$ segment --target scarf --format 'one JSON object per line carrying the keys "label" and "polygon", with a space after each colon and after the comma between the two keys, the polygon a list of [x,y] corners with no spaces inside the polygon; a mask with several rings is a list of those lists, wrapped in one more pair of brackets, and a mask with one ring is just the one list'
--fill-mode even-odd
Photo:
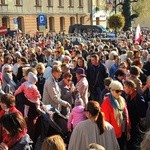
{"label": "scarf", "polygon": [[13,147],[18,141],[20,141],[23,136],[27,133],[27,129],[25,128],[23,131],[16,136],[14,137],[9,137],[8,133],[7,135],[4,139],[3,142],[6,143],[9,148]]}
{"label": "scarf", "polygon": [[125,104],[124,100],[120,95],[119,99],[115,99],[111,93],[109,96],[109,97],[114,110],[115,119],[116,119],[118,125],[121,126],[123,122],[124,118],[124,113],[123,115],[124,112]]}

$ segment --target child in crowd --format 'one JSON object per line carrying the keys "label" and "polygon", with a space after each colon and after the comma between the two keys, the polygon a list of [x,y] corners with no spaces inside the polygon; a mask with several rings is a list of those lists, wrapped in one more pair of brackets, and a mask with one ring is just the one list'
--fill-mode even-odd
{"label": "child in crowd", "polygon": [[75,128],[78,123],[86,119],[86,117],[84,111],[84,104],[82,99],[80,98],[76,98],[75,102],[75,106],[72,110],[69,116],[68,123],[67,127],[68,125],[68,130],[71,131],[72,131],[72,124],[73,126],[73,130]]}
{"label": "child in crowd", "polygon": [[37,78],[35,74],[31,72],[29,72],[28,75],[28,80],[26,82],[22,83],[20,87],[16,90],[14,94],[15,96],[22,92],[23,92],[27,100],[27,102],[25,102],[24,115],[25,118],[27,118],[29,109],[30,107],[30,105],[35,104],[38,111],[41,112],[40,106],[40,102],[41,96],[38,90],[36,85],[35,85],[38,79]]}

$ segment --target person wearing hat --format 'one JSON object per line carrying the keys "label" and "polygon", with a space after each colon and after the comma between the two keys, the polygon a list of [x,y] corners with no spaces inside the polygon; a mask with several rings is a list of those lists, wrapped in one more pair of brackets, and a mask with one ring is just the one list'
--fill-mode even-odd
{"label": "person wearing hat", "polygon": [[35,104],[38,111],[41,112],[43,111],[40,108],[40,102],[41,96],[39,91],[38,90],[36,85],[35,85],[38,80],[37,76],[34,73],[30,72],[28,74],[28,80],[21,85],[15,92],[14,94],[15,96],[22,92],[24,92],[24,94],[27,100],[24,103],[25,106],[24,111],[24,117],[27,118],[28,116],[28,112],[31,105]]}
{"label": "person wearing hat", "polygon": [[88,82],[86,78],[85,71],[83,68],[79,68],[76,70],[76,74],[77,82],[76,86],[77,92],[78,90],[80,94],[82,99],[83,99],[84,104],[86,105],[88,101]]}

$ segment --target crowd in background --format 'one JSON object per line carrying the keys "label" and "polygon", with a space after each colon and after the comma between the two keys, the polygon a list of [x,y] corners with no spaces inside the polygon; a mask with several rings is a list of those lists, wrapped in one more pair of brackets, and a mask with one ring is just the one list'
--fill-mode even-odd
{"label": "crowd in background", "polygon": [[[38,149],[36,145],[39,137],[43,143],[42,150],[46,150],[51,149],[51,146],[56,147],[52,149],[64,150],[67,146],[68,150],[85,150],[93,146],[99,147],[99,149],[114,150],[148,150],[148,146],[150,139],[150,133],[146,131],[150,128],[150,48],[150,36],[149,32],[144,30],[141,37],[140,41],[134,41],[134,32],[122,32],[118,33],[118,38],[110,39],[100,37],[95,35],[91,37],[88,35],[75,35],[55,34],[49,33],[44,36],[43,34],[37,34],[33,36],[19,34],[12,36],[0,36],[0,128],[0,149],[4,150],[8,149],[13,150],[24,149]],[[50,131],[46,116],[51,116],[51,112],[45,105],[49,105],[59,111],[67,120],[66,129],[71,135],[66,147],[60,136],[47,137]]]}

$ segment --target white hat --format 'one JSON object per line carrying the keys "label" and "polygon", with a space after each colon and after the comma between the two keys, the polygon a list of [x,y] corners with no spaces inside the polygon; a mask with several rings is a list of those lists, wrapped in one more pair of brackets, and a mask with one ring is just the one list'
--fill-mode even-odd
{"label": "white hat", "polygon": [[37,77],[34,73],[30,72],[28,74],[29,79],[28,77],[28,81],[31,83],[36,83],[38,81]]}

